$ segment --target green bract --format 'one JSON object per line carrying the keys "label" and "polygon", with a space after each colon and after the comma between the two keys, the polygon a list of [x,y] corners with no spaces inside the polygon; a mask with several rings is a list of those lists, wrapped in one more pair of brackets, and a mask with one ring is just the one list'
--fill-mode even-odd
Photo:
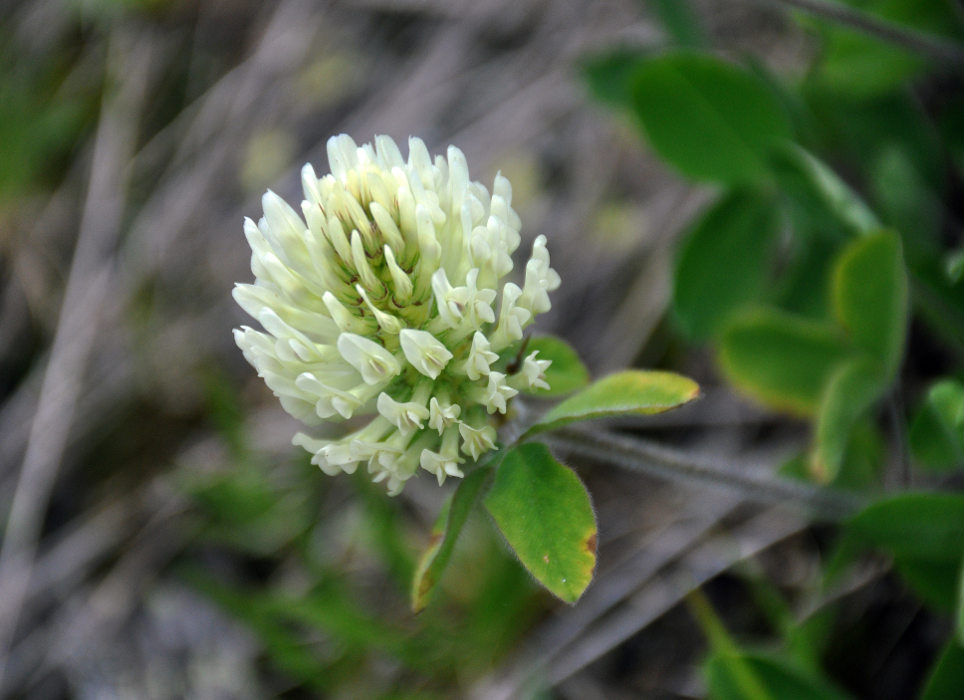
{"label": "green bract", "polygon": [[511,187],[506,179],[496,175],[491,195],[484,185],[470,180],[464,154],[450,145],[446,157],[431,158],[422,140],[411,138],[407,161],[391,138],[383,135],[359,148],[346,134],[328,140],[331,174],[318,178],[309,164],[301,171],[304,194],[300,215],[270,190],[263,198],[264,217],[257,224],[247,219],[243,228],[251,248],[255,284],[237,284],[234,299],[264,327],[264,332],[245,327],[234,332],[237,344],[289,413],[307,424],[367,417],[369,421],[336,441],[298,433],[293,440],[314,455],[312,461],[327,473],[352,472],[364,461],[377,482],[386,480],[393,495],[422,467],[437,476],[440,483],[448,476],[463,476],[458,465],[493,448],[496,436],[491,414],[506,413],[509,401],[520,391],[548,388],[545,372],[549,364],[534,351],[512,363],[527,325],[550,308],[548,293],[559,286],[559,276],[550,267],[545,237],[536,237],[522,285],[501,281],[513,270],[512,254],[520,244],[520,219],[511,207]]}

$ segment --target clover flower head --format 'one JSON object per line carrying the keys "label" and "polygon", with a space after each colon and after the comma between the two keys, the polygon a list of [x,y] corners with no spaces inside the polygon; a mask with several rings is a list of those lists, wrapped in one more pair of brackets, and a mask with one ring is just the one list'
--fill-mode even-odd
{"label": "clover flower head", "polygon": [[[443,482],[446,477],[460,477],[466,457],[476,460],[495,445],[494,414],[506,414],[512,397],[521,390],[546,388],[545,371],[549,363],[534,352],[512,364],[527,326],[551,307],[548,294],[559,286],[559,277],[550,266],[545,236],[536,237],[521,286],[503,280],[513,269],[512,255],[521,242],[519,217],[511,206],[511,184],[498,174],[490,190],[470,179],[464,154],[453,146],[433,159],[421,139],[410,138],[407,160],[391,138],[383,135],[360,147],[346,134],[328,140],[329,174],[319,178],[310,164],[302,169],[304,197],[299,213],[270,190],[263,196],[263,219],[243,223],[256,282],[236,285],[233,298],[264,330],[245,327],[235,330],[235,341],[288,413],[305,423],[368,420],[334,441],[298,433],[292,441],[312,454],[312,461],[328,474],[351,473],[364,463],[375,482],[384,482],[395,495],[421,467]],[[521,370],[509,375],[509,364]]]}

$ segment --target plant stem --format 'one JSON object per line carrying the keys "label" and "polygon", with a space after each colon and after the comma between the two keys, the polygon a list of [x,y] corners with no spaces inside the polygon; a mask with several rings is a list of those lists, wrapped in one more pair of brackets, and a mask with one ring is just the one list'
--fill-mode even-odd
{"label": "plant stem", "polygon": [[706,483],[735,489],[748,498],[769,503],[789,503],[799,505],[818,517],[832,521],[839,521],[855,513],[863,504],[863,499],[856,494],[826,489],[760,474],[742,473],[726,465],[712,462],[705,458],[696,458],[682,451],[635,438],[600,431],[592,432],[583,429],[565,428],[546,437],[549,441],[566,450],[601,460],[630,470],[643,472],[662,478]]}
{"label": "plant stem", "polygon": [[863,33],[897,45],[911,52],[927,56],[940,62],[958,66],[964,66],[964,48],[953,42],[905,27],[874,16],[866,12],[826,0],[756,0],[758,2],[788,6],[821,18],[845,25]]}

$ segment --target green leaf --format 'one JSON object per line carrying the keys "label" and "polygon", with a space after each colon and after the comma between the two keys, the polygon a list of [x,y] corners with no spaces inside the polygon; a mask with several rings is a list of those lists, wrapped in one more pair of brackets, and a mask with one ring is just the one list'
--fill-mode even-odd
{"label": "green leaf", "polygon": [[847,525],[848,532],[866,543],[880,547],[899,557],[958,562],[961,556],[964,539],[964,494],[917,492],[901,494],[883,499],[872,504],[853,517]]}
{"label": "green leaf", "polygon": [[551,397],[568,394],[588,384],[589,380],[589,374],[575,350],[564,341],[553,336],[532,336],[526,348],[526,354],[538,350],[540,360],[551,360],[552,364],[546,371],[546,381],[550,386],[549,390],[541,389],[528,390],[524,392],[537,396]]}
{"label": "green leaf", "polygon": [[[760,697],[777,699],[792,698],[796,700],[846,700],[849,696],[817,673],[773,656],[744,652],[736,655],[715,654],[708,661],[705,668],[711,698],[718,700],[743,700]],[[749,695],[740,685],[734,670],[737,663],[755,678],[762,691]]]}
{"label": "green leaf", "polygon": [[567,603],[575,603],[592,580],[596,559],[597,527],[589,495],[575,473],[554,459],[547,448],[539,443],[526,443],[508,451],[496,474],[493,485],[484,502],[503,535],[526,569],[548,590]]}
{"label": "green leaf", "polygon": [[620,47],[590,56],[582,61],[581,69],[583,77],[592,95],[600,102],[619,108],[629,108],[632,100],[632,88],[634,71],[645,61],[646,54],[638,49],[626,47]]}
{"label": "green leaf", "polygon": [[814,210],[822,211],[841,223],[845,229],[854,234],[863,233],[880,228],[881,224],[875,215],[862,199],[825,164],[812,154],[795,144],[787,143],[773,150],[770,162],[783,190],[812,217]]}
{"label": "green leaf", "polygon": [[699,386],[690,379],[671,372],[628,370],[604,377],[578,393],[564,400],[551,409],[536,423],[527,430],[523,438],[542,432],[555,429],[574,422],[618,415],[647,415],[665,412],[695,399],[699,394]]}
{"label": "green leaf", "polygon": [[964,648],[958,640],[951,638],[945,646],[943,651],[931,671],[919,700],[960,700],[964,695]]}
{"label": "green leaf", "polygon": [[892,91],[906,85],[908,80],[926,67],[926,63],[921,56],[899,48],[888,42],[844,28],[836,28],[827,34],[821,63],[813,78],[818,84],[834,92],[866,99]]}
{"label": "green leaf", "polygon": [[955,632],[957,636],[957,641],[964,646],[964,558],[962,558],[961,569],[958,582],[957,601],[956,611]]}
{"label": "green leaf", "polygon": [[814,453],[811,460],[811,472],[822,484],[835,481],[842,468],[853,428],[858,421],[878,400],[886,392],[887,382],[876,362],[865,356],[843,362],[832,374],[826,387],[818,410]]}
{"label": "green leaf", "polygon": [[832,294],[836,315],[857,346],[869,352],[880,361],[889,376],[896,374],[904,347],[908,310],[908,295],[907,282],[899,237],[891,231],[883,231],[856,240],[845,249],[838,260],[833,280]]}
{"label": "green leaf", "polygon": [[721,337],[719,359],[722,370],[732,383],[753,397],[774,408],[805,416],[813,414],[818,407],[823,388],[840,361],[849,356],[849,350],[837,331],[828,325],[773,310],[759,309],[741,315],[728,325]]}
{"label": "green leaf", "polygon": [[959,562],[927,559],[908,556],[897,556],[894,561],[895,567],[905,582],[920,598],[924,603],[937,610],[950,614],[954,611],[958,594],[959,572]]}
{"label": "green leaf", "polygon": [[418,564],[412,581],[411,598],[411,608],[416,614],[425,608],[450,559],[455,543],[472,509],[478,501],[486,481],[492,470],[491,462],[472,471],[461,481],[441,512],[432,530],[430,543],[424,552]]}
{"label": "green leaf", "polygon": [[649,0],[647,4],[652,6],[666,32],[678,46],[696,48],[706,44],[706,35],[700,23],[699,15],[694,11],[688,0]]}
{"label": "green leaf", "polygon": [[737,192],[727,195],[706,212],[687,235],[679,256],[675,272],[673,301],[676,317],[685,334],[695,339],[705,339],[717,332],[731,312],[758,298],[767,276],[769,258],[777,233],[778,220],[771,202],[748,193]]}
{"label": "green leaf", "polygon": [[783,106],[762,80],[746,70],[704,54],[688,52],[673,52],[646,61],[636,70],[632,105],[652,145],[661,157],[691,178],[734,184],[761,180],[766,174],[766,155],[772,144],[791,137],[791,125]]}
{"label": "green leaf", "polygon": [[934,384],[928,392],[924,405],[920,408],[911,425],[909,439],[911,451],[916,461],[928,468],[935,470],[943,470],[964,467],[964,385],[954,379],[945,379]]}

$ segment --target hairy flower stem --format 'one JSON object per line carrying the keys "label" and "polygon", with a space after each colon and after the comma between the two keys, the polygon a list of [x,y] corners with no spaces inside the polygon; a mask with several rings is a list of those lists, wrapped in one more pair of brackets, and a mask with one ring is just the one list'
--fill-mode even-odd
{"label": "hairy flower stem", "polygon": [[559,447],[574,453],[604,461],[629,470],[642,472],[670,480],[695,482],[728,487],[751,499],[767,503],[794,504],[820,519],[840,521],[854,514],[863,504],[863,499],[856,494],[831,490],[758,474],[741,473],[723,464],[713,462],[705,458],[698,458],[679,450],[652,443],[647,441],[606,432],[565,427],[546,438]]}

